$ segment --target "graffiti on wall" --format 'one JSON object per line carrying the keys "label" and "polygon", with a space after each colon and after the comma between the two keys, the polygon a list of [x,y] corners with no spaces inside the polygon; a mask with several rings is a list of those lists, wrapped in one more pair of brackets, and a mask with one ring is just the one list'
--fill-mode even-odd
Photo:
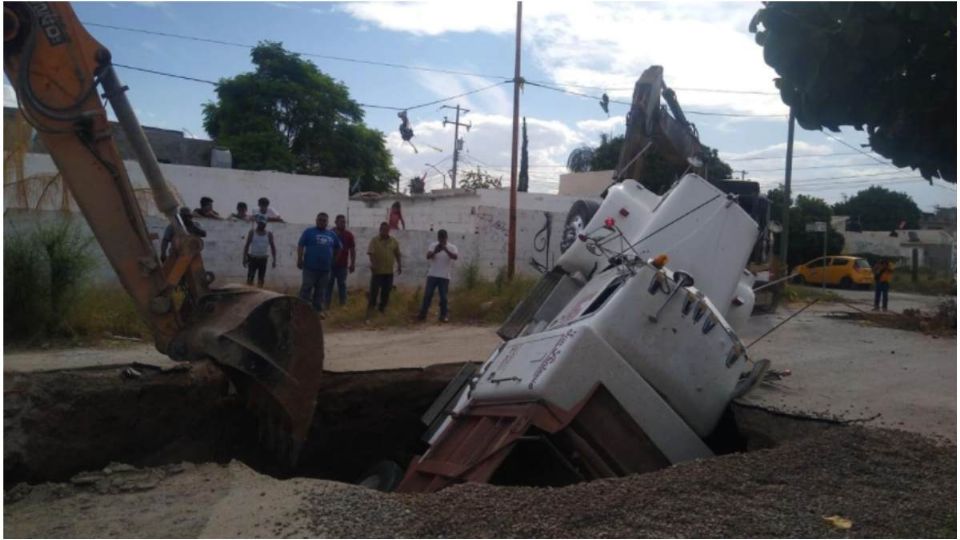
{"label": "graffiti on wall", "polygon": [[[533,242],[534,250],[536,254],[530,261],[531,265],[541,273],[547,273],[553,266],[555,257],[552,253],[551,248],[552,224],[552,215],[548,212],[543,212],[544,216],[544,226],[534,235]],[[542,261],[540,259],[542,253]]]}

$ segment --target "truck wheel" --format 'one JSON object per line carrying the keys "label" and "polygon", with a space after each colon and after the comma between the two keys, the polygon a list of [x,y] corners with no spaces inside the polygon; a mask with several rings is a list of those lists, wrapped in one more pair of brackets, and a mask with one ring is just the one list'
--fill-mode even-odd
{"label": "truck wheel", "polygon": [[582,232],[599,208],[599,203],[587,200],[577,200],[571,207],[566,217],[563,234],[561,240],[560,248],[561,254],[571,247],[577,239],[578,235]]}
{"label": "truck wheel", "polygon": [[840,286],[844,289],[852,289],[853,287],[853,283],[850,277],[846,276],[842,278],[840,282]]}
{"label": "truck wheel", "polygon": [[803,285],[807,282],[802,274],[797,274],[792,280],[793,284]]}
{"label": "truck wheel", "polygon": [[385,492],[391,492],[399,485],[403,477],[404,471],[398,464],[392,461],[385,460],[378,463],[370,469],[358,480],[357,485]]}

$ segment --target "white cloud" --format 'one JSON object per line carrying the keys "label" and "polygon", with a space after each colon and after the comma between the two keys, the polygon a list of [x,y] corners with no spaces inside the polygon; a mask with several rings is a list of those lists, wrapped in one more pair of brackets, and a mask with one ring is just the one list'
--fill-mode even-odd
{"label": "white cloud", "polygon": [[[534,61],[555,84],[594,86],[606,89],[611,98],[630,101],[633,83],[649,65],[664,65],[667,84],[679,89],[737,89],[775,91],[771,81],[777,74],[762,61],[762,51],[747,30],[747,24],[759,5],[754,3],[693,4],[688,3],[536,3],[525,6],[523,18],[524,53],[526,62]],[[432,36],[453,32],[513,33],[514,27],[514,4],[505,2],[449,2],[445,3],[353,3],[339,8],[359,19],[389,30]],[[724,110],[755,114],[786,114],[786,108],[777,96],[712,93],[678,90],[682,106],[689,109]],[[601,90],[580,90],[593,95]]]}

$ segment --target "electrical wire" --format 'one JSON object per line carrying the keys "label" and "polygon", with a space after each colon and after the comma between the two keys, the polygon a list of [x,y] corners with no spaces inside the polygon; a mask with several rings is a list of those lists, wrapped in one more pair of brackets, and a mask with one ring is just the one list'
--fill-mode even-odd
{"label": "electrical wire", "polygon": [[[785,159],[785,156],[780,155],[778,156],[758,156],[742,158],[725,158],[721,156],[724,161],[731,162],[753,161],[760,160]],[[801,158],[826,157],[841,156],[854,155],[860,152],[834,152],[836,153],[816,154],[799,154],[801,155],[794,154],[793,158],[796,159]]]}
{"label": "electrical wire", "polygon": [[[492,79],[513,79],[509,76],[465,71],[395,63],[306,52],[289,51],[304,56],[351,63],[355,63],[400,69]],[[122,31],[152,35],[169,38],[180,39],[234,47],[251,49],[256,46],[244,43],[137,28],[100,23],[81,21],[84,25]],[[779,96],[778,92],[751,90],[699,88],[683,88],[677,87],[672,90],[692,92],[729,94],[764,95]],[[632,91],[632,88],[609,88],[565,83],[563,86],[604,91],[604,92],[623,91]],[[543,81],[530,80],[526,83],[549,84]]]}
{"label": "electrical wire", "polygon": [[[788,118],[787,114],[759,114],[737,113],[727,113],[707,111],[701,111],[684,109],[684,113],[688,114],[706,116],[731,117],[767,117]],[[565,89],[550,85],[537,82],[524,80],[522,84],[546,89],[557,92],[600,101],[601,97]],[[609,103],[631,106],[633,103],[617,100],[610,99]]]}
{"label": "electrical wire", "polygon": [[[513,81],[505,80],[490,85],[475,89],[459,94],[408,107],[402,107],[381,105],[362,103],[358,103],[361,107],[382,109],[398,111],[406,111],[418,109],[464,97],[488,90],[498,86],[511,83]],[[123,64],[115,63],[114,66],[120,68],[133,70],[150,74],[174,78],[217,86],[221,83],[208,80],[156,70]]]}

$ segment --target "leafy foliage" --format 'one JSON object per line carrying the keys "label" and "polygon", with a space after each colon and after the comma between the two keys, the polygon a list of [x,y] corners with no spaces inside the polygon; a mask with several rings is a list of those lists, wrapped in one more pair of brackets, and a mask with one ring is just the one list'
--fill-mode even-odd
{"label": "leafy foliage", "polygon": [[926,179],[937,177],[956,183],[956,44],[956,4],[927,2],[767,2],[756,14],[750,26],[758,44],[764,47],[764,59],[781,76],[776,80],[783,102],[792,107],[802,128],[814,130],[825,128],[836,132],[842,124],[866,130],[873,150],[890,159],[899,167],[918,168]]}
{"label": "leafy foliage", "polygon": [[[823,255],[823,233],[806,232],[805,228],[806,224],[818,221],[823,221],[829,224],[833,214],[830,206],[822,199],[805,195],[800,195],[795,199],[791,199],[789,229],[788,264],[790,268],[809,261]],[[771,218],[782,223],[783,209],[783,188],[776,188],[766,192],[771,204]],[[827,242],[827,251],[828,255],[841,253],[844,243],[844,236],[828,225]],[[778,235],[775,240],[774,247],[774,253],[779,253],[782,236]]]}
{"label": "leafy foliage", "polygon": [[28,342],[38,339],[72,333],[67,321],[78,296],[94,265],[94,260],[88,249],[94,239],[83,235],[73,223],[66,221],[58,224],[40,226],[26,233],[10,235],[4,242],[4,329],[7,341]]}
{"label": "leafy foliage", "polygon": [[[625,137],[622,135],[611,137],[603,134],[599,145],[595,148],[585,146],[575,149],[568,158],[567,167],[574,172],[600,171],[616,169]],[[687,169],[675,167],[654,151],[644,156],[644,173],[639,180],[643,185],[654,192],[663,194]],[[720,179],[731,178],[732,168],[719,158],[717,150],[703,146],[705,170],[696,171],[710,179]]]}
{"label": "leafy foliage", "polygon": [[588,146],[582,146],[573,150],[569,156],[566,164],[568,169],[575,173],[588,172],[592,170],[593,155],[594,149]]}
{"label": "leafy foliage", "polygon": [[459,181],[461,188],[475,191],[479,189],[497,189],[502,187],[502,177],[495,177],[484,171],[478,166],[475,171],[466,171],[463,176]]}
{"label": "leafy foliage", "polygon": [[423,177],[415,176],[410,178],[408,182],[408,187],[410,195],[417,194],[423,194],[425,191],[425,181]]}
{"label": "leafy foliage", "polygon": [[383,133],[363,125],[363,109],[350,96],[346,87],[320,71],[314,64],[284,50],[279,42],[262,42],[250,53],[256,71],[221,80],[217,87],[217,102],[204,104],[204,129],[221,145],[230,148],[237,168],[252,170],[275,170],[305,174],[349,177],[360,191],[390,191],[399,175],[385,146]]}
{"label": "leafy foliage", "polygon": [[917,228],[923,213],[910,196],[904,193],[892,191],[880,186],[872,186],[866,189],[862,190],[852,197],[835,204],[832,209],[835,214],[848,216],[853,220],[858,220],[863,230],[892,230],[897,228],[902,221],[906,221],[906,228]]}

